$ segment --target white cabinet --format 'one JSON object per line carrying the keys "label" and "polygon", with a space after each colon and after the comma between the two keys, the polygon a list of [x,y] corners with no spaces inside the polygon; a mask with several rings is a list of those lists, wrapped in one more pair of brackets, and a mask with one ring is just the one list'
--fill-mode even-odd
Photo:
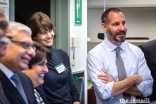
{"label": "white cabinet", "polygon": [[0,0],[0,4],[3,4],[7,5],[9,1],[10,0]]}
{"label": "white cabinet", "polygon": [[7,0],[0,0],[0,8],[6,17],[8,21],[9,19],[9,1]]}

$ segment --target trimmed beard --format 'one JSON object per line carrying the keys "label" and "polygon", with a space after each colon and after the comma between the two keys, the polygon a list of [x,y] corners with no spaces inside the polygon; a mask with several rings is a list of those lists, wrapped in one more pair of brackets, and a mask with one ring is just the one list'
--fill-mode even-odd
{"label": "trimmed beard", "polygon": [[120,31],[115,33],[115,34],[112,33],[110,29],[107,28],[107,33],[110,38],[117,42],[120,42],[121,43],[125,41],[125,37],[121,38],[120,39],[120,40],[115,37],[119,34],[124,34],[126,37],[126,34],[127,30],[121,31],[120,29]]}

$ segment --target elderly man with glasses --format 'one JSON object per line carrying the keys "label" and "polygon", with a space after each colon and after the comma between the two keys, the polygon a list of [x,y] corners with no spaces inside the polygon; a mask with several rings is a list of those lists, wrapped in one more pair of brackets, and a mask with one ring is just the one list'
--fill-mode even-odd
{"label": "elderly man with glasses", "polygon": [[11,42],[8,46],[6,50],[6,53],[4,57],[0,58],[0,70],[1,84],[3,88],[3,91],[5,95],[8,99],[10,103],[11,104],[37,104],[34,94],[34,91],[32,83],[30,79],[24,74],[17,75],[19,74],[17,73],[21,73],[23,70],[28,69],[28,64],[31,59],[31,58],[35,56],[35,47],[33,46],[33,42],[31,38],[31,33],[32,33],[30,28],[20,23],[14,22],[10,22],[9,24],[9,28],[10,28],[14,36],[13,37],[11,40]]}

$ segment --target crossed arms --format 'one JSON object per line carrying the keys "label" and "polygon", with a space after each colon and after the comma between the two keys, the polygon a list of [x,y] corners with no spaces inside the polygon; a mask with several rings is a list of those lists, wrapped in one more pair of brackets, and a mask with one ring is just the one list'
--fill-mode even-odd
{"label": "crossed arms", "polygon": [[[136,74],[133,75],[121,81],[114,82],[112,92],[112,96],[114,97],[119,95],[123,93],[129,94],[135,96],[142,96],[142,94],[138,89],[135,84],[138,84],[142,82],[142,79],[140,75]],[[97,76],[100,81],[106,84],[110,82],[113,82],[113,80],[106,70],[102,69],[102,70],[104,73],[105,74],[100,74]]]}
{"label": "crossed arms", "polygon": [[[112,61],[109,63],[102,59],[101,57],[102,56],[96,57],[92,55],[88,55],[87,61],[87,65],[88,75],[92,82],[93,82],[93,86],[97,88],[96,93],[97,93],[104,99],[109,99],[112,97],[114,97],[119,95],[123,93],[129,94],[133,96],[141,96],[145,97],[150,95],[152,93],[153,79],[151,75],[145,60],[142,53],[142,55],[137,57],[140,57],[139,61],[135,67],[135,70],[134,68],[130,69],[132,70],[130,76],[124,79],[124,80],[119,81],[115,80],[117,79],[116,73],[114,68],[117,68],[113,65],[109,66],[109,64],[112,64]],[[109,68],[105,70],[103,70],[101,70],[101,67],[105,68]],[[106,70],[107,70],[111,73],[108,73]],[[107,66],[104,65],[107,64]],[[112,79],[111,77],[112,75]],[[107,67],[108,66],[110,67]]]}

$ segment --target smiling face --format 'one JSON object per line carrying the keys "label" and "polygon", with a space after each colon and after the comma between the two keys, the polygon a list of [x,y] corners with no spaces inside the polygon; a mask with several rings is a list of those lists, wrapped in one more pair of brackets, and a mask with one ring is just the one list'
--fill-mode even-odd
{"label": "smiling face", "polygon": [[[18,73],[26,69],[28,69],[28,64],[31,59],[31,58],[35,56],[35,52],[33,48],[32,50],[31,46],[29,49],[24,49],[26,48],[22,47],[22,45],[12,42],[8,45],[8,46],[6,50],[6,55],[0,59],[2,64],[9,68],[11,70],[15,73]],[[33,44],[31,37],[31,36],[28,32],[24,31],[19,31],[16,29],[12,29],[13,34],[17,34],[12,38],[12,40],[21,42],[25,42],[31,44]]]}
{"label": "smiling face", "polygon": [[31,66],[33,67],[29,69],[24,71],[27,76],[29,76],[33,83],[34,87],[36,87],[44,83],[44,76],[46,72],[47,74],[48,70],[48,69],[46,65],[47,61],[46,55],[45,57],[43,57],[42,61],[39,62]]}
{"label": "smiling face", "polygon": [[35,40],[39,42],[45,46],[52,46],[54,38],[55,35],[53,30],[52,29],[48,29],[48,31],[44,30],[43,30],[39,33],[37,35],[35,39],[34,37]]}
{"label": "smiling face", "polygon": [[48,15],[47,15],[42,12],[37,12],[33,14],[27,22],[27,26],[29,26],[31,28],[32,32],[32,39],[39,42],[45,46],[52,46],[54,38],[55,38],[55,29],[51,20]]}
{"label": "smiling face", "polygon": [[106,24],[102,23],[102,27],[105,32],[106,32],[108,40],[112,43],[118,46],[123,42],[125,41],[126,31],[127,33],[126,21],[123,13],[121,12],[113,12],[113,11],[109,13],[108,16],[108,24]]}

